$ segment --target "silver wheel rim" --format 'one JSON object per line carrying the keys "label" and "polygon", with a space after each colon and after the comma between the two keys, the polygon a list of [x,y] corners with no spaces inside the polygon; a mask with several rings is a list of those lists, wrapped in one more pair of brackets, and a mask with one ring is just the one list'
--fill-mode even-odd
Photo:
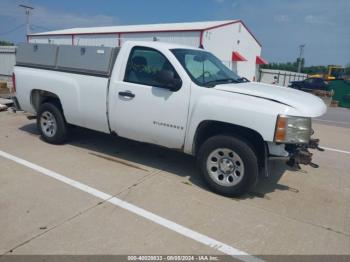
{"label": "silver wheel rim", "polygon": [[226,148],[218,148],[213,151],[207,158],[207,171],[212,180],[216,183],[222,186],[232,186],[236,185],[243,179],[244,175],[244,165],[242,160],[240,156],[234,151],[230,149]]}
{"label": "silver wheel rim", "polygon": [[51,112],[47,111],[45,111],[41,114],[40,121],[40,125],[41,129],[45,136],[50,137],[52,137],[56,134],[57,130],[57,124],[56,120],[54,116]]}

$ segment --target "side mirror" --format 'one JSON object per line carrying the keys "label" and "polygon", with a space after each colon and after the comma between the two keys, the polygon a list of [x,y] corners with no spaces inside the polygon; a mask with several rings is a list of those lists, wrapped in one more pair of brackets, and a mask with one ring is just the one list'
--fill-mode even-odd
{"label": "side mirror", "polygon": [[181,87],[182,83],[181,79],[179,79],[175,78],[174,72],[171,70],[161,70],[157,75],[157,80],[164,88],[169,89],[169,90],[174,92],[178,91]]}

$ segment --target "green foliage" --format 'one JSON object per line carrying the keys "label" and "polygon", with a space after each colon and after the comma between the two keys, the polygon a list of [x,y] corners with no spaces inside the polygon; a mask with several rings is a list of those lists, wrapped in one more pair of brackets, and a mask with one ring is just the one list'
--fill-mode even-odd
{"label": "green foliage", "polygon": [[[294,62],[280,63],[272,63],[265,65],[262,66],[262,68],[270,69],[283,70],[297,72],[298,66],[298,61],[300,60],[296,59],[298,60]],[[303,58],[302,61],[301,73],[312,74],[320,74],[327,73],[327,66],[319,65],[321,66],[310,66],[306,67],[304,66],[305,62],[305,61]]]}
{"label": "green foliage", "polygon": [[311,66],[303,68],[302,67],[302,72],[308,74],[323,74],[328,72],[328,67],[326,66],[321,65],[319,66]]}
{"label": "green foliage", "polygon": [[0,40],[0,46],[12,46],[15,45],[11,42]]}
{"label": "green foliage", "polygon": [[273,62],[266,65],[263,65],[262,68],[269,69],[283,70],[292,71],[297,71],[297,64],[296,62],[292,63],[291,62],[283,63],[277,63]]}
{"label": "green foliage", "polygon": [[350,76],[350,63],[348,63],[345,68],[345,70],[344,75],[349,76]]}

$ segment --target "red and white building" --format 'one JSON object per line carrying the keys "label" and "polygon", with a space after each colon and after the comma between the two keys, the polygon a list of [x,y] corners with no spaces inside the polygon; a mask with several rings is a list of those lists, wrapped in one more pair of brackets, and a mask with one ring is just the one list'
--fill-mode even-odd
{"label": "red and white building", "polygon": [[213,53],[229,67],[243,77],[253,80],[257,78],[258,65],[267,63],[261,56],[261,44],[247,27],[241,20],[230,20],[228,21],[213,21],[182,23],[136,25],[80,28],[76,28],[32,34],[27,36],[29,43],[42,43],[61,44],[85,46],[103,46],[118,47],[122,46],[125,41],[132,40],[171,42],[196,47],[201,47]]}

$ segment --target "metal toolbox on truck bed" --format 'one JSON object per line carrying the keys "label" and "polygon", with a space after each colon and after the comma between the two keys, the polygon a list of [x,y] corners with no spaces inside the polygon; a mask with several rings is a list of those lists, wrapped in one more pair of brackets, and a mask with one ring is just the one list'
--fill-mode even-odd
{"label": "metal toolbox on truck bed", "polygon": [[46,68],[55,68],[58,48],[58,45],[39,44],[21,44],[17,46],[16,55],[16,65],[29,66],[34,66]]}
{"label": "metal toolbox on truck bed", "polygon": [[115,59],[119,51],[119,48],[105,47],[83,46],[53,45],[49,44],[20,44],[17,50],[16,65],[41,68],[67,72],[105,76],[109,76],[111,73]]}

